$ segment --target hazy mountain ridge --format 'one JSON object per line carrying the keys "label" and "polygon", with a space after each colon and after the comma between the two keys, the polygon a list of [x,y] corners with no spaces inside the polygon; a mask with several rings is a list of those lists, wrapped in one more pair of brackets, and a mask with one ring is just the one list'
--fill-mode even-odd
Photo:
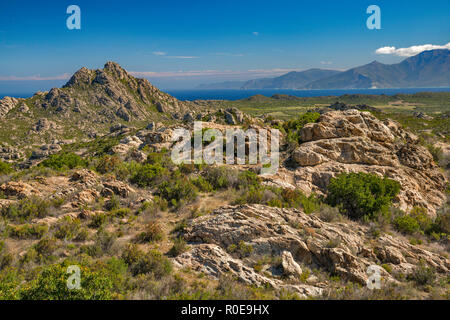
{"label": "hazy mountain ridge", "polygon": [[[450,50],[443,49],[435,50],[425,51],[415,56],[408,58],[397,64],[384,64],[376,61],[344,71],[320,69],[310,69],[305,71],[297,72],[293,71],[278,77],[248,80],[238,89],[357,89],[380,88],[400,88],[423,87],[445,87],[450,86]],[[199,88],[220,89],[237,89],[237,81],[232,88],[224,85],[231,82],[200,85]]]}

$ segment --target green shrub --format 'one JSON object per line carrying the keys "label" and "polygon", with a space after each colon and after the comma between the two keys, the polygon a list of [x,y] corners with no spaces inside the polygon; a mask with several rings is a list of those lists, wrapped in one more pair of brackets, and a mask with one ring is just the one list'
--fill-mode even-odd
{"label": "green shrub", "polygon": [[[5,243],[2,241],[0,241],[0,271],[4,270],[7,267],[11,265],[13,261],[13,257],[11,253],[7,250]],[[0,300],[2,300],[1,295],[2,292],[1,287],[1,278],[0,281]],[[1,276],[1,271],[0,274]]]}
{"label": "green shrub", "polygon": [[139,186],[140,187],[144,187],[153,186],[167,178],[169,173],[167,169],[158,164],[144,164],[138,168],[131,178],[131,182]]}
{"label": "green shrub", "polygon": [[259,184],[250,184],[248,188],[243,193],[235,202],[236,204],[255,203],[268,205],[273,207],[286,208],[294,208],[303,209],[304,212],[308,214],[314,212],[319,209],[320,201],[313,193],[308,197],[299,190],[276,188],[277,187],[266,186]]}
{"label": "green shrub", "polygon": [[201,176],[198,177],[190,180],[196,186],[200,192],[211,192],[213,189],[212,185],[205,179]]}
{"label": "green shrub", "polygon": [[420,226],[416,219],[414,219],[414,217],[405,214],[405,215],[394,218],[393,223],[395,229],[402,233],[407,234],[413,234],[420,231]]}
{"label": "green shrub", "polygon": [[286,134],[286,139],[288,143],[292,142],[297,143],[301,143],[301,129],[308,123],[312,123],[316,122],[319,118],[320,114],[316,112],[308,112],[301,115],[296,119],[284,122],[282,128]]}
{"label": "green shrub", "polygon": [[433,268],[429,267],[428,267],[422,262],[414,269],[412,273],[408,275],[407,279],[415,282],[419,285],[425,286],[426,285],[432,285],[434,282],[436,278],[436,272]]}
{"label": "green shrub", "polygon": [[8,163],[6,163],[0,160],[0,175],[8,174],[12,172],[13,172],[13,170],[12,166]]}
{"label": "green shrub", "polygon": [[145,227],[144,231],[137,235],[136,240],[138,242],[142,243],[160,241],[164,238],[164,233],[160,225],[156,222],[149,222]]}
{"label": "green shrub", "polygon": [[203,175],[208,182],[213,186],[214,190],[225,189],[235,186],[238,180],[238,174],[239,174],[237,170],[222,166],[220,167],[215,167],[209,166],[204,169]]}
{"label": "green shrub", "polygon": [[78,167],[87,167],[88,161],[73,153],[59,153],[57,154],[51,155],[46,159],[39,165],[57,170],[72,169]]}
{"label": "green shrub", "polygon": [[26,300],[104,300],[113,298],[112,288],[113,282],[112,277],[115,275],[109,275],[103,270],[98,271],[93,269],[81,266],[80,271],[81,288],[70,290],[66,284],[71,274],[67,272],[69,263],[49,265],[38,275],[36,279],[24,285],[20,290],[20,298]]}
{"label": "green shrub", "polygon": [[111,210],[111,215],[116,217],[123,218],[130,215],[131,214],[131,210],[128,208],[119,208],[112,211]]}
{"label": "green shrub", "polygon": [[430,228],[433,222],[433,220],[428,216],[427,211],[425,208],[415,206],[410,212],[410,216],[416,220],[419,225],[422,232],[427,232]]}
{"label": "green shrub", "polygon": [[24,225],[10,226],[9,232],[10,236],[15,238],[22,239],[39,239],[43,237],[48,231],[48,227],[45,225],[36,225],[26,224]]}
{"label": "green shrub", "polygon": [[330,205],[339,207],[341,213],[346,215],[354,219],[358,219],[365,218],[374,219],[379,212],[385,215],[389,214],[389,208],[393,199],[400,192],[400,184],[396,181],[386,178],[381,178],[375,174],[357,173],[343,173],[334,178],[332,178],[328,187],[328,193],[326,201]]}
{"label": "green shrub", "polygon": [[183,239],[184,238],[179,237],[174,240],[174,243],[172,247],[169,251],[168,254],[173,257],[175,257],[187,251],[188,249],[188,247],[186,243]]}
{"label": "green shrub", "polygon": [[53,254],[53,252],[58,248],[57,243],[55,239],[53,238],[43,238],[37,243],[32,247],[35,249],[38,254],[45,258],[48,257]]}
{"label": "green shrub", "polygon": [[71,240],[79,237],[80,235],[81,227],[81,223],[79,219],[66,216],[57,223],[52,228],[54,232],[54,236],[58,239],[65,240]]}
{"label": "green shrub", "polygon": [[447,206],[442,209],[437,211],[435,220],[432,223],[427,231],[430,234],[435,233],[433,234],[437,234],[450,235],[450,209],[449,211]]}
{"label": "green shrub", "polygon": [[97,229],[101,227],[106,223],[108,219],[108,215],[107,215],[103,213],[100,213],[93,216],[88,226],[91,228]]}
{"label": "green shrub", "polygon": [[393,224],[396,230],[402,233],[407,234],[421,233],[422,234],[426,233],[429,234],[433,231],[432,229],[434,225],[433,220],[429,217],[425,208],[419,207],[414,207],[409,214],[401,214],[397,216],[393,219]]}
{"label": "green shrub", "polygon": [[98,159],[96,166],[96,171],[102,174],[110,173],[115,171],[122,163],[122,161],[119,157],[115,156],[107,155],[103,155],[102,157]]}
{"label": "green shrub", "polygon": [[105,209],[109,211],[111,211],[116,210],[120,208],[120,201],[119,197],[116,196],[118,195],[113,194],[110,198],[105,204]]}
{"label": "green shrub", "polygon": [[168,181],[162,182],[158,187],[158,195],[165,199],[173,206],[180,206],[181,201],[185,201],[190,202],[196,199],[197,195],[197,189],[193,183],[189,179],[185,177],[181,177],[177,178],[174,178]]}
{"label": "green shrub", "polygon": [[15,203],[10,204],[8,207],[3,207],[1,211],[2,216],[9,219],[13,221],[23,222],[31,220],[35,218],[43,218],[49,214],[49,210],[51,203],[47,200],[35,197],[30,197],[32,198],[23,199]]}
{"label": "green shrub", "polygon": [[323,221],[327,222],[340,221],[342,217],[339,212],[338,208],[329,206],[325,204],[324,204],[320,206],[318,213],[319,218]]}
{"label": "green shrub", "polygon": [[169,259],[164,256],[159,252],[155,250],[150,250],[149,252],[145,253],[138,249],[137,245],[132,245],[125,249],[122,255],[122,259],[126,262],[132,275],[135,276],[141,274],[151,274],[157,278],[160,278],[164,276],[169,275],[172,271],[172,265]]}
{"label": "green shrub", "polygon": [[228,246],[227,251],[232,254],[236,255],[240,258],[242,259],[243,258],[248,257],[252,254],[253,250],[253,248],[251,245],[247,245],[244,241],[241,240],[236,246],[236,244],[232,244]]}
{"label": "green shrub", "polygon": [[100,228],[95,235],[94,244],[85,246],[81,248],[81,251],[87,254],[92,257],[100,257],[104,254],[110,254],[114,244],[117,238],[115,234],[106,231]]}

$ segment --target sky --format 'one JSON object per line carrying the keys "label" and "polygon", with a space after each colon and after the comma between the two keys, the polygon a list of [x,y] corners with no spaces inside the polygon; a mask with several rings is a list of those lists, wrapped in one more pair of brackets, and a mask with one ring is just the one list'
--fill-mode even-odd
{"label": "sky", "polygon": [[[27,1],[9,0],[0,2],[0,93],[27,93],[62,85],[77,70],[83,66],[94,69],[102,68],[106,61],[116,61],[135,76],[144,77],[163,89],[192,88],[201,83],[240,80],[277,76],[289,71],[319,68],[343,70],[377,60],[383,63],[396,63],[426,48],[442,47],[450,42],[450,0],[416,1],[344,0],[338,1],[236,0],[218,1],[212,0],[166,1],[83,1],[79,0],[61,1]],[[69,30],[65,23],[70,14],[66,12],[68,5],[78,5],[81,11],[81,30]],[[370,15],[366,11],[368,6],[376,4],[381,9],[381,29],[369,30],[365,24]]]}

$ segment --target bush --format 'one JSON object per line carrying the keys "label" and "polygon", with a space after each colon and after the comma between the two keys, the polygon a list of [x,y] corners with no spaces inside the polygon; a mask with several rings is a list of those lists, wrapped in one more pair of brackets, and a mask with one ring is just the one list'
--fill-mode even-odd
{"label": "bush", "polygon": [[160,225],[156,222],[149,222],[145,227],[144,231],[137,235],[136,240],[137,242],[144,243],[149,242],[160,241],[164,238],[164,233]]}
{"label": "bush", "polygon": [[327,222],[340,221],[342,217],[339,212],[338,208],[327,206],[329,205],[324,204],[320,206],[318,213],[319,218],[323,221]]}
{"label": "bush", "polygon": [[407,234],[421,233],[422,234],[427,233],[431,233],[433,226],[433,220],[428,216],[425,208],[415,207],[411,210],[409,215],[403,214],[405,213],[399,215],[393,219],[393,224],[396,230],[402,233]]}
{"label": "bush", "polygon": [[420,230],[420,226],[416,219],[415,220],[412,216],[404,214],[406,215],[395,217],[393,223],[395,229],[402,233],[407,234],[413,234],[419,231]]}
{"label": "bush", "polygon": [[419,285],[425,286],[426,285],[432,285],[434,282],[436,278],[436,273],[434,269],[425,265],[425,263],[420,263],[413,271],[412,273],[408,275],[407,279],[415,282]]}
{"label": "bush", "polygon": [[437,214],[435,219],[428,230],[428,233],[431,234],[433,233],[438,234],[450,235],[450,210],[448,210],[445,206],[442,210],[438,210]]}
{"label": "bush", "polygon": [[196,199],[197,195],[197,189],[193,183],[189,179],[185,177],[178,177],[162,183],[158,186],[158,193],[161,197],[165,199],[173,206],[178,206],[184,201],[190,202]]}
{"label": "bush", "polygon": [[96,235],[94,244],[82,247],[81,251],[86,253],[92,257],[100,257],[104,254],[109,254],[114,245],[117,238],[115,234],[108,232],[103,229],[98,230]]}
{"label": "bush", "polygon": [[115,156],[107,155],[105,155],[98,159],[96,166],[96,171],[102,174],[110,173],[115,171],[122,163],[122,161],[119,157]]}
{"label": "bush", "polygon": [[46,258],[53,254],[53,253],[57,248],[57,244],[55,239],[51,238],[44,238],[34,245],[34,248],[38,254],[42,256],[44,258]]}
{"label": "bush", "polygon": [[107,215],[103,213],[100,213],[93,216],[88,226],[91,228],[97,229],[101,227],[107,222],[108,218],[108,216]]}
{"label": "bush", "polygon": [[191,182],[202,192],[211,192],[213,189],[212,185],[205,179],[201,176],[198,177],[194,179],[191,179]]}
{"label": "bush", "polygon": [[12,172],[13,170],[12,166],[8,163],[6,163],[0,160],[0,175],[8,174]]}
{"label": "bush", "polygon": [[333,206],[338,206],[341,213],[346,215],[354,219],[359,219],[363,218],[374,219],[379,212],[385,215],[389,214],[389,208],[393,199],[400,192],[400,184],[396,181],[386,178],[381,178],[374,174],[358,173],[343,173],[334,178],[332,178],[328,187],[328,194],[326,200],[327,203]]}
{"label": "bush", "polygon": [[320,207],[320,201],[313,193],[308,197],[298,190],[286,189],[279,188],[257,184],[251,184],[239,198],[235,202],[236,204],[255,203],[268,205],[273,207],[286,208],[301,208],[307,214],[314,212]]}
{"label": "bush", "polygon": [[58,239],[65,240],[69,240],[69,241],[75,238],[79,235],[81,224],[80,220],[78,219],[74,219],[70,217],[67,216],[62,219],[55,225],[52,228],[54,232],[54,236]]}
{"label": "bush", "polygon": [[169,275],[172,271],[172,265],[169,259],[165,257],[159,252],[155,250],[150,250],[149,252],[145,253],[138,249],[137,245],[131,245],[122,253],[122,258],[127,264],[131,273],[135,276],[141,274],[152,274],[155,278],[160,278],[166,275]]}
{"label": "bush", "polygon": [[134,183],[140,187],[144,187],[153,186],[167,178],[169,173],[167,169],[158,164],[145,164],[139,167],[138,167],[137,171],[133,174],[131,178],[131,182]]}
{"label": "bush", "polygon": [[48,159],[45,160],[39,165],[57,170],[72,169],[78,167],[87,167],[88,161],[73,153],[57,153],[59,154],[50,155]]}
{"label": "bush", "polygon": [[104,300],[113,298],[112,287],[112,275],[108,275],[102,270],[98,271],[85,267],[80,267],[81,274],[80,283],[81,288],[77,290],[70,290],[67,285],[67,281],[71,275],[67,272],[69,264],[65,263],[48,266],[35,279],[20,289],[20,298],[26,300]]}
{"label": "bush", "polygon": [[214,190],[225,189],[235,186],[238,179],[238,171],[234,169],[228,168],[223,166],[221,167],[215,167],[209,166],[204,170],[203,174],[206,180],[213,186]]}
{"label": "bush", "polygon": [[233,244],[232,243],[229,247],[228,245],[227,251],[232,254],[236,255],[240,258],[243,259],[241,258],[249,257],[252,253],[253,252],[253,248],[251,245],[247,245],[244,241],[241,240],[237,245]]}
{"label": "bush", "polygon": [[23,199],[15,203],[11,204],[7,207],[2,208],[1,213],[2,216],[9,219],[14,221],[23,222],[31,220],[35,218],[42,218],[48,215],[51,203],[47,200],[42,199],[35,197],[30,197],[32,198]]}
{"label": "bush", "polygon": [[26,225],[10,226],[9,233],[11,237],[14,237],[20,239],[39,239],[43,237],[48,231],[48,227],[45,225],[36,225],[24,224]]}
{"label": "bush", "polygon": [[123,218],[131,214],[131,210],[128,208],[119,208],[112,211],[111,210],[111,215],[116,217]]}
{"label": "bush", "polygon": [[188,247],[185,241],[180,237],[178,238],[176,238],[172,247],[169,251],[168,254],[173,257],[175,257],[187,251],[188,249]]}
{"label": "bush", "polygon": [[308,112],[301,115],[296,119],[288,121],[284,123],[282,128],[286,133],[286,139],[288,143],[301,143],[301,129],[308,123],[312,123],[316,122],[319,118],[320,114],[316,112]]}

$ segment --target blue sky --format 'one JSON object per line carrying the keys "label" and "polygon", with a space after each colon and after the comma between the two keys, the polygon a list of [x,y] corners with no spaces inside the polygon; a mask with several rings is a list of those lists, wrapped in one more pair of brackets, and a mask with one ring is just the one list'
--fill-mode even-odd
{"label": "blue sky", "polygon": [[[291,70],[300,70],[316,67],[320,68],[345,69],[377,60],[386,63],[397,63],[406,57],[394,53],[377,55],[376,50],[382,47],[408,48],[417,45],[444,45],[450,42],[450,0],[418,1],[348,1],[286,1],[244,0],[213,1],[170,1],[79,1],[24,1],[10,0],[0,2],[0,92],[26,92],[63,84],[68,76],[83,66],[100,69],[107,60],[115,61],[138,76],[144,76],[157,85],[166,88],[184,88],[207,82],[248,79],[281,74]],[[68,30],[66,26],[66,7],[76,3],[81,9],[81,30]],[[381,30],[369,30],[366,26],[366,7],[376,3],[381,9]]]}

